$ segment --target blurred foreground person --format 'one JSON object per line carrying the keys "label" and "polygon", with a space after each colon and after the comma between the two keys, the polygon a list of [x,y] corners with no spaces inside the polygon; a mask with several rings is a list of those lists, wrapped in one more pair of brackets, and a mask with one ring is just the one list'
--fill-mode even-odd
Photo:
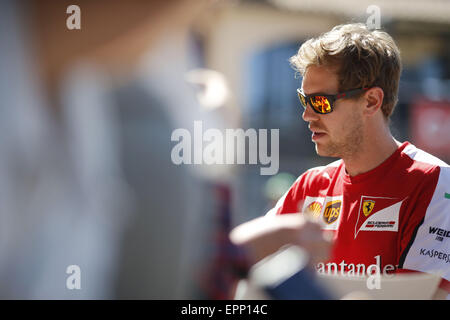
{"label": "blurred foreground person", "polygon": [[390,134],[389,119],[397,102],[398,88],[401,70],[400,53],[393,39],[385,32],[378,30],[368,30],[364,24],[348,24],[335,27],[330,31],[305,42],[290,62],[302,75],[302,86],[296,91],[303,109],[303,118],[308,124],[318,155],[342,158],[326,166],[313,168],[302,174],[267,215],[277,215],[300,212],[311,216],[322,224],[322,228],[333,235],[334,240],[330,259],[317,264],[318,272],[364,276],[369,265],[376,264],[383,275],[395,272],[416,271],[438,274],[443,278],[435,297],[442,297],[449,293],[450,269],[448,255],[448,244],[444,235],[450,228],[450,202],[447,196],[450,189],[450,168],[446,163],[406,142],[400,143]]}
{"label": "blurred foreground person", "polygon": [[201,114],[192,88],[184,81],[183,72],[188,70],[191,62],[188,33],[191,20],[206,5],[206,1],[198,1],[195,6],[185,1],[166,2],[162,1],[78,1],[82,15],[81,30],[68,30],[65,23],[68,1],[15,2],[3,0],[0,5],[2,43],[0,50],[2,69],[0,88],[2,95],[2,131],[0,167],[2,197],[0,214],[1,222],[0,297],[26,299],[91,299],[132,298],[163,299],[205,297],[195,286],[200,261],[211,254],[199,244],[208,243],[215,222],[203,218],[214,210],[212,192],[206,181],[185,167],[176,167],[170,160],[170,135],[175,128],[186,127],[195,119],[207,118]]}

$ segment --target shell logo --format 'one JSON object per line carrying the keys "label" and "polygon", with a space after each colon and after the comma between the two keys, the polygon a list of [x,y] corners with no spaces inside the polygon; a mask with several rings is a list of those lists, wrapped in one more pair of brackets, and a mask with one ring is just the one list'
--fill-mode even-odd
{"label": "shell logo", "polygon": [[310,214],[313,217],[317,217],[319,216],[323,206],[322,205],[320,202],[316,201],[313,201],[306,209],[306,213]]}

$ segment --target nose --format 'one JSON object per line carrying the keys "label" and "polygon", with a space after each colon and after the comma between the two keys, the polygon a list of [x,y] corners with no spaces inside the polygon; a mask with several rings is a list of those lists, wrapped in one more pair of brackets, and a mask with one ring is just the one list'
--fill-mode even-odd
{"label": "nose", "polygon": [[319,115],[315,112],[312,109],[312,108],[308,102],[306,109],[305,107],[304,110],[302,114],[302,119],[307,122],[315,121],[319,119]]}

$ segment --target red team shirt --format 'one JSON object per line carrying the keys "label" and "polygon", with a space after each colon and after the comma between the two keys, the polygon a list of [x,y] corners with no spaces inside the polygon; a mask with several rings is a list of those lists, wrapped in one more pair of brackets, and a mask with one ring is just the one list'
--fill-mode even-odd
{"label": "red team shirt", "polygon": [[268,214],[284,214],[301,212],[315,217],[321,224],[323,229],[334,234],[330,261],[318,264],[318,271],[334,274],[343,272],[348,275],[364,275],[370,265],[378,265],[383,274],[397,271],[408,270],[441,274],[443,279],[441,287],[449,291],[450,267],[450,168],[447,164],[405,141],[388,159],[371,171],[352,177],[347,174],[342,159],[325,166],[313,168],[302,174]]}

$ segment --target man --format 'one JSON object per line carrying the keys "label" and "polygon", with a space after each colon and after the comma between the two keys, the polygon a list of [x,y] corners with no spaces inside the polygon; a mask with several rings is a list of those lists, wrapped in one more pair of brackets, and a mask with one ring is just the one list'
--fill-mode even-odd
{"label": "man", "polygon": [[393,39],[385,32],[378,30],[369,31],[364,24],[349,24],[336,27],[321,36],[306,41],[291,59],[291,63],[302,75],[302,87],[297,90],[300,101],[304,108],[303,117],[312,133],[312,138],[318,155],[341,158],[326,166],[313,168],[302,174],[268,214],[273,215],[301,212],[312,216],[322,224],[322,228],[333,235],[333,244],[329,261],[317,265],[318,271],[333,274],[365,275],[369,265],[377,264],[383,274],[408,270],[440,274],[443,278],[438,292],[441,297],[449,291],[450,270],[449,263],[450,200],[447,195],[450,191],[450,169],[447,164],[407,142],[401,143],[394,139],[389,129],[389,118],[396,104],[401,70],[400,53]]}

